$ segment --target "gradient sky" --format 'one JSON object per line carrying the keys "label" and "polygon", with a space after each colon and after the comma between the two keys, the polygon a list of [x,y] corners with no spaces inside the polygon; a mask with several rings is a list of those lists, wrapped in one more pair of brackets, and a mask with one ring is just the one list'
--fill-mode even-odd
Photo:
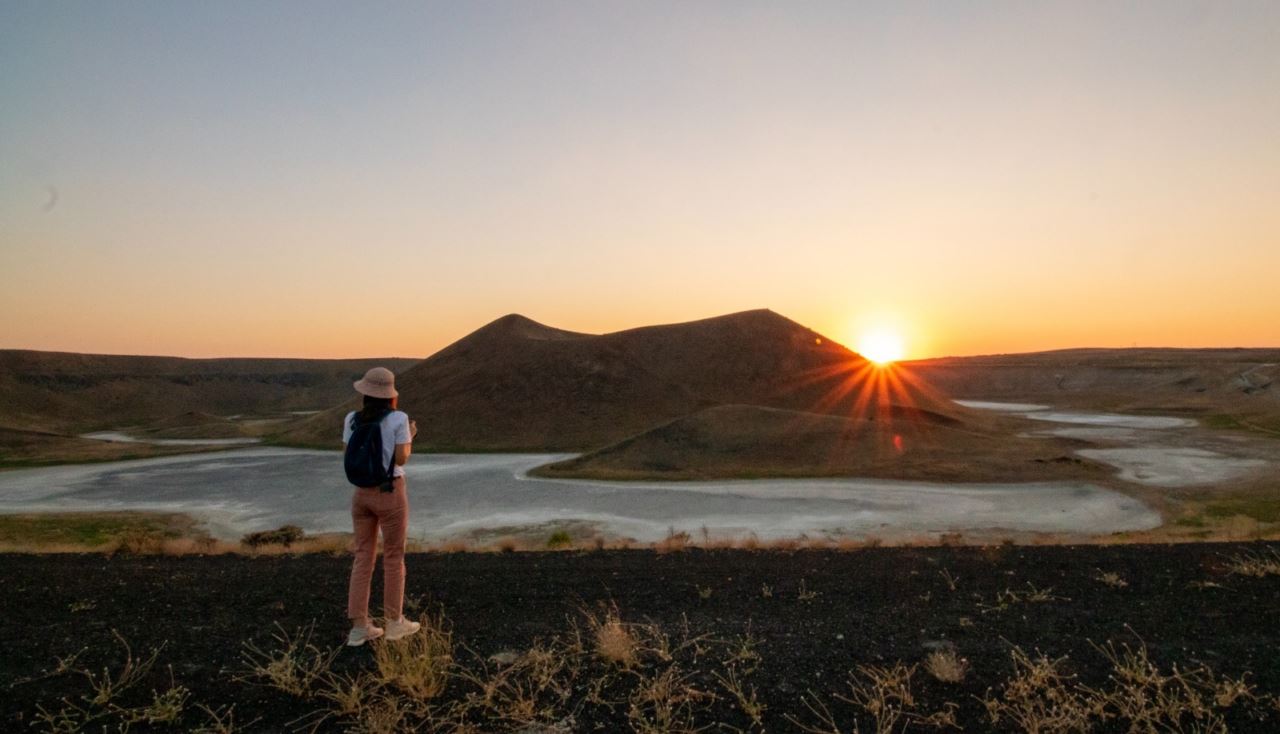
{"label": "gradient sky", "polygon": [[0,347],[187,356],[424,356],[492,319],[512,311],[566,329],[600,332],[766,306],[853,346],[862,330],[881,323],[903,331],[910,356],[1007,352],[1078,346],[1280,346],[1280,2],[853,3],[635,2],[272,3],[268,2],[0,2]]}

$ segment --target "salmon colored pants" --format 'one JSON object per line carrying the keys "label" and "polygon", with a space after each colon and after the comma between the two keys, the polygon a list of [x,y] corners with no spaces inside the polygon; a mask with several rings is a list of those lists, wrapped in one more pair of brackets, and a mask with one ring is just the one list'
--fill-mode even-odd
{"label": "salmon colored pants", "polygon": [[354,488],[351,508],[354,531],[354,559],[350,578],[347,617],[358,623],[368,624],[369,601],[376,554],[379,528],[383,538],[384,613],[387,620],[398,620],[402,617],[405,580],[404,556],[409,514],[405,477],[395,477],[393,491],[384,492],[376,488]]}

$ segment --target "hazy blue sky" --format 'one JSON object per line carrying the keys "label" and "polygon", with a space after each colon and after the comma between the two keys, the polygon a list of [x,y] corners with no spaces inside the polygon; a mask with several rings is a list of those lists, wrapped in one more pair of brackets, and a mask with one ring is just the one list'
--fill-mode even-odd
{"label": "hazy blue sky", "polygon": [[564,328],[596,332],[767,306],[850,344],[874,324],[901,330],[913,356],[1091,345],[1280,345],[1280,2],[926,3],[505,2],[501,3],[0,2],[0,347],[188,355],[423,356],[491,319],[512,311]]}

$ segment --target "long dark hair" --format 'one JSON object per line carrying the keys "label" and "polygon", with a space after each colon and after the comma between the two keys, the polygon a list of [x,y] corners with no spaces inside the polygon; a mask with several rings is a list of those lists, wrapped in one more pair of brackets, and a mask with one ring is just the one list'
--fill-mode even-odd
{"label": "long dark hair", "polygon": [[382,398],[365,395],[363,398],[363,407],[357,416],[357,420],[362,423],[377,419],[383,411],[391,409],[392,398]]}

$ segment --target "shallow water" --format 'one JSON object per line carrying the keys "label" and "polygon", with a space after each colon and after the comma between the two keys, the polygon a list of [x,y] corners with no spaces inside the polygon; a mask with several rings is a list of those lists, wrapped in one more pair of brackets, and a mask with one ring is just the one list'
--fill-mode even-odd
{"label": "shallow water", "polygon": [[1052,406],[1038,404],[1001,402],[974,400],[954,400],[955,404],[974,409],[1004,412],[1022,412],[1046,410]]}
{"label": "shallow water", "polygon": [[[829,534],[885,535],[987,530],[1106,533],[1158,526],[1159,516],[1137,500],[1103,488],[1081,483],[1045,483],[962,485],[858,479],[757,480],[702,482],[614,482],[528,478],[525,471],[565,455],[415,455],[407,468],[413,537],[435,539],[506,526],[519,529],[571,521],[591,523],[604,533],[649,541],[661,539],[673,530],[699,535],[704,527],[712,537],[737,537],[753,534],[763,539]],[[340,453],[256,447],[216,454],[179,456],[100,464],[40,468],[0,473],[0,512],[67,510],[146,510],[184,512],[201,518],[220,537],[237,538],[245,532],[292,523],[312,532],[349,531],[350,488],[343,477]]]}
{"label": "shallow water", "polygon": [[160,445],[184,445],[197,446],[257,444],[261,442],[261,438],[236,438],[174,439],[153,439],[133,437],[120,432],[108,431],[81,434],[80,437],[90,439],[113,442],[142,443]]}
{"label": "shallow water", "polygon": [[1117,469],[1117,477],[1125,481],[1166,488],[1216,484],[1241,477],[1269,464],[1265,460],[1233,456],[1202,448],[1170,444],[1172,438],[1182,438],[1178,429],[1189,429],[1198,426],[1196,420],[1164,416],[1139,416],[1110,413],[1095,413],[1051,410],[1046,406],[1016,403],[958,400],[957,403],[968,407],[1017,414],[1033,420],[1066,425],[1025,434],[1031,436],[1053,436],[1117,444],[1123,446],[1077,450],[1078,455],[1107,464]]}
{"label": "shallow water", "polygon": [[1077,451],[1079,455],[1118,467],[1120,479],[1161,487],[1183,487],[1219,483],[1242,476],[1267,464],[1264,460],[1233,457],[1204,449],[1181,447],[1144,446],[1131,448],[1086,449]]}

